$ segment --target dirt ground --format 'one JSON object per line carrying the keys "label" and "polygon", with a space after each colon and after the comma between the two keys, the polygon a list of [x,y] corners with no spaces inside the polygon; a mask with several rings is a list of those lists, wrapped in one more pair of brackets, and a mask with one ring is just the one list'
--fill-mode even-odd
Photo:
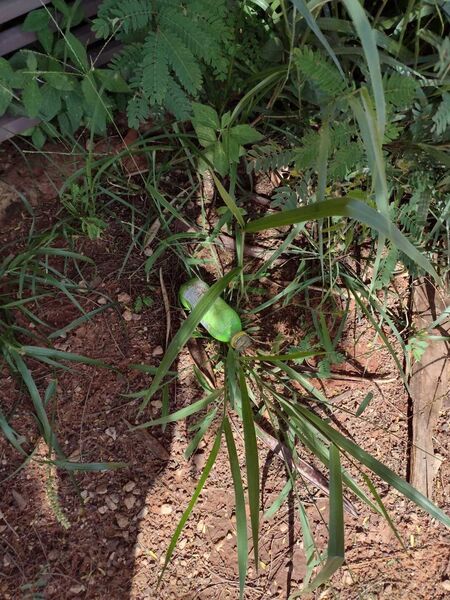
{"label": "dirt ground", "polygon": [[[85,307],[100,307],[103,293],[116,304],[57,339],[56,348],[104,360],[117,370],[78,366],[59,374],[53,417],[57,434],[68,458],[84,462],[113,461],[126,463],[128,467],[110,472],[69,475],[32,461],[18,471],[23,459],[0,438],[0,599],[11,600],[25,598],[107,600],[234,600],[238,598],[234,498],[226,451],[223,447],[206,486],[181,537],[173,559],[158,590],[156,584],[171,535],[194,490],[213,439],[207,435],[198,452],[188,461],[182,456],[193,434],[184,422],[162,429],[130,431],[128,425],[136,423],[139,401],[126,395],[148,386],[150,377],[129,366],[133,364],[159,365],[164,350],[167,318],[157,271],[148,285],[140,268],[145,258],[134,249],[119,278],[118,273],[130,241],[118,223],[112,221],[99,242],[80,240],[79,249],[95,261],[96,268],[86,267],[82,275],[94,290],[84,296]],[[346,562],[331,583],[304,598],[355,600],[443,600],[450,597],[450,533],[381,482],[378,489],[408,549],[403,550],[385,521],[352,498],[360,516],[346,516]],[[361,446],[404,477],[407,469],[408,398],[387,350],[380,348],[368,323],[354,316],[345,333],[342,348],[349,360],[338,368],[343,372],[353,372],[355,364],[380,379],[334,379],[321,384],[337,406],[354,411],[370,390],[375,396],[360,420],[338,411],[336,424]],[[260,564],[258,570],[251,560],[245,597],[249,600],[284,599],[300,588],[306,569],[298,517],[291,496],[273,519],[262,523]],[[1,179],[26,195],[44,224],[55,215],[57,179],[35,159],[26,164],[8,146],[4,146]],[[37,445],[35,457],[45,458],[46,450],[31,416],[29,399],[5,370],[0,391],[2,409],[15,429]],[[450,509],[450,403],[447,399],[434,437],[436,452],[443,461],[435,483],[434,501],[447,513]],[[191,357],[186,348],[173,366],[180,378],[170,388],[170,406],[173,411],[202,397],[193,375]],[[283,463],[261,445],[263,511],[270,506],[286,482]],[[326,547],[328,499],[312,488],[299,490],[306,503],[319,547]],[[176,294],[185,274],[170,256],[159,263],[169,299],[173,334],[181,320]],[[64,297],[57,296],[40,307],[40,317],[60,328],[79,315]],[[302,309],[300,302],[287,322],[282,311],[267,312],[265,319],[272,329],[294,337]],[[10,240],[20,220],[29,218],[19,202],[2,218],[1,243]],[[42,391],[54,375],[35,363],[32,371]],[[162,401],[158,396],[151,401],[139,422],[160,415]],[[138,313],[133,310],[137,296],[150,294],[154,304]],[[237,436],[239,456],[242,466],[242,440]]]}

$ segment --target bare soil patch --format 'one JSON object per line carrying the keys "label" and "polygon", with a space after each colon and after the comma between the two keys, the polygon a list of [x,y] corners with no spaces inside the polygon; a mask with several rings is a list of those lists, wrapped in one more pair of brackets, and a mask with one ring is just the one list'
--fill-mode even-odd
{"label": "bare soil patch", "polygon": [[[144,258],[134,249],[126,268],[117,276],[130,244],[124,232],[113,221],[99,242],[80,241],[80,249],[95,262],[96,268],[83,274],[95,290],[84,295],[86,305],[99,306],[100,291],[117,303],[57,340],[57,348],[101,359],[117,370],[79,366],[59,375],[53,418],[57,435],[68,457],[73,460],[126,462],[127,468],[111,472],[76,474],[52,471],[32,461],[18,471],[23,459],[0,438],[0,478],[2,490],[0,529],[0,596],[6,600],[25,598],[107,600],[237,600],[238,585],[233,488],[224,447],[179,544],[160,589],[155,585],[171,535],[196,486],[212,440],[210,435],[189,462],[182,456],[192,435],[185,423],[131,433],[128,424],[135,424],[139,401],[125,396],[148,385],[148,377],[129,366],[136,363],[158,366],[165,343],[166,315],[157,271],[148,284],[139,268]],[[400,547],[387,523],[354,501],[361,515],[357,518],[346,516],[347,561],[330,585],[305,598],[443,600],[450,596],[450,534],[382,483],[379,492],[408,548],[407,552]],[[342,349],[349,360],[338,368],[343,373],[368,372],[372,378],[339,378],[316,382],[341,408],[354,411],[370,390],[375,396],[360,420],[340,410],[336,423],[361,446],[404,477],[407,469],[408,399],[391,356],[376,340],[373,329],[354,312],[346,330]],[[298,519],[291,497],[274,519],[263,524],[261,535],[261,565],[250,564],[246,599],[283,599],[300,587],[306,568]],[[38,223],[47,223],[59,206],[45,168],[22,164],[17,154],[1,177],[33,199]],[[19,385],[4,371],[0,393],[2,409],[13,427],[37,445],[37,456],[45,457],[46,451],[30,413],[30,401]],[[442,509],[450,511],[449,426],[450,404],[445,402],[435,434],[435,451],[442,460],[433,498]],[[180,378],[170,388],[170,407],[175,411],[202,396],[192,373],[192,359],[186,348],[173,366]],[[263,510],[269,507],[285,483],[283,463],[261,446]],[[269,311],[264,318],[265,335],[281,332],[297,341],[302,310],[302,299],[286,311]],[[328,499],[310,486],[299,491],[307,504],[319,546],[326,548]],[[160,263],[169,298],[173,333],[181,322],[176,293],[184,275],[176,260],[168,254]],[[41,317],[60,328],[77,316],[72,305],[60,295],[41,306]],[[28,217],[18,209],[3,227],[2,238],[10,241],[15,227],[26,228]],[[153,305],[136,314],[134,300],[148,291],[150,284]],[[35,364],[33,374],[44,391],[53,374]],[[161,413],[161,398],[153,398],[144,413],[145,421]],[[239,443],[239,459],[243,463],[243,446]]]}

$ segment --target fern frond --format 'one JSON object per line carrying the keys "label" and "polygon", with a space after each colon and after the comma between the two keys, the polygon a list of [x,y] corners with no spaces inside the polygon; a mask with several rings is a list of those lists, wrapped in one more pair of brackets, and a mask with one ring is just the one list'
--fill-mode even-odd
{"label": "fern frond", "polygon": [[129,100],[127,107],[127,113],[128,123],[130,127],[137,129],[141,123],[147,119],[149,115],[150,110],[148,101],[143,97],[139,95],[136,95]]}
{"label": "fern frond", "polygon": [[110,63],[110,67],[115,70],[120,72],[127,80],[131,73],[134,73],[137,67],[142,64],[143,58],[143,43],[133,43],[126,46],[116,55],[112,59]]}
{"label": "fern frond", "polygon": [[407,75],[402,75],[398,73],[394,73],[389,76],[385,82],[385,95],[386,101],[396,108],[405,108],[411,106],[415,99],[419,87],[417,82],[411,77]]}
{"label": "fern frond", "polygon": [[268,145],[254,146],[247,153],[248,158],[247,169],[247,173],[256,172],[269,172],[292,164],[294,160],[295,154],[293,149],[282,149],[282,147],[274,144],[266,144]]}
{"label": "fern frond", "polygon": [[303,145],[295,149],[295,166],[297,170],[303,171],[315,166],[319,153],[320,137],[318,131],[310,131],[302,138]]}
{"label": "fern frond", "polygon": [[432,132],[439,136],[443,134],[450,125],[450,94],[445,91],[442,95],[442,100],[437,110],[432,117],[433,123]]}
{"label": "fern frond", "polygon": [[336,67],[326,60],[322,54],[309,48],[305,47],[303,49],[294,49],[294,57],[295,63],[300,72],[311,82],[314,87],[327,96],[334,98],[344,92],[347,87]]}
{"label": "fern frond", "polygon": [[376,281],[374,281],[374,289],[379,290],[388,287],[393,277],[399,258],[399,252],[395,246],[391,248],[390,247],[387,255],[382,259],[381,264]]}
{"label": "fern frond", "polygon": [[171,77],[168,82],[167,93],[164,102],[164,104],[168,111],[175,116],[175,118],[182,121],[190,118],[192,111],[190,101],[186,94],[177,82]]}
{"label": "fern frond", "polygon": [[166,96],[169,78],[168,56],[165,45],[161,42],[160,33],[149,32],[146,38],[143,49],[142,78],[142,89],[145,95],[152,104],[161,104]]}
{"label": "fern frond", "polygon": [[161,12],[158,19],[160,27],[164,30],[174,32],[192,53],[193,55],[203,59],[208,64],[214,60],[214,56],[210,49],[210,34],[201,27],[197,21],[187,16],[172,8],[167,8]]}
{"label": "fern frond", "polygon": [[[150,24],[153,16],[152,3],[147,0],[103,0],[98,10],[97,17],[94,21],[96,31],[103,34],[107,31],[107,25],[111,31],[115,23],[114,29],[119,30],[124,34],[144,29]],[[116,20],[120,21],[116,26]]]}
{"label": "fern frond", "polygon": [[343,145],[337,149],[332,160],[330,162],[328,170],[330,177],[339,180],[343,180],[351,170],[353,170],[357,165],[363,161],[364,156],[363,149],[360,143],[354,142],[350,142],[345,145]]}
{"label": "fern frond", "polygon": [[185,46],[181,40],[173,31],[160,29],[161,42],[164,43],[167,54],[167,59],[181,84],[187,92],[193,96],[196,96],[202,85],[202,77],[199,65],[191,51]]}

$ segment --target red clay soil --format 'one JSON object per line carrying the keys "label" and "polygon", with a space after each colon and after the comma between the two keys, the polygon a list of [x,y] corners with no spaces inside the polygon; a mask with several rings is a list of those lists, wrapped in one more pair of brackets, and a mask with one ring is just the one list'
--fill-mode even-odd
{"label": "red clay soil", "polygon": [[[170,537],[195,488],[213,440],[209,434],[191,461],[182,456],[192,436],[185,421],[163,429],[129,431],[129,424],[135,424],[140,400],[126,396],[149,385],[149,377],[129,366],[134,363],[158,366],[165,345],[166,313],[158,278],[151,282],[153,305],[138,314],[133,311],[136,297],[149,291],[141,268],[143,257],[135,250],[119,279],[117,275],[130,241],[113,222],[98,242],[80,242],[80,249],[95,261],[97,271],[83,273],[96,287],[84,296],[85,306],[101,306],[99,291],[117,303],[57,340],[56,348],[100,359],[117,368],[113,370],[76,365],[70,371],[58,372],[57,390],[51,413],[59,441],[69,459],[83,462],[114,461],[126,463],[128,467],[109,472],[75,474],[52,470],[35,459],[18,471],[23,460],[4,439],[0,439],[0,477],[2,492],[0,511],[0,598],[7,600],[25,598],[107,600],[237,600],[238,590],[234,496],[225,447],[221,450],[215,467],[184,531],[159,589],[156,585]],[[353,501],[360,514],[357,518],[346,516],[346,563],[331,582],[305,599],[376,600],[443,600],[450,597],[450,533],[381,482],[378,489],[408,549],[403,550],[385,520]],[[369,390],[375,396],[360,420],[342,410],[336,412],[337,425],[371,453],[401,475],[406,475],[408,427],[407,396],[388,353],[380,346],[368,324],[355,317],[349,323],[342,345],[350,360],[339,368],[353,372],[355,360],[370,373],[379,374],[380,380],[331,380],[324,385],[329,398],[335,397],[336,406],[354,411]],[[291,496],[274,518],[262,524],[260,565],[250,564],[245,599],[284,599],[300,588],[306,569],[298,515]],[[46,458],[46,450],[31,414],[30,400],[5,369],[0,392],[1,406],[11,425],[37,447],[34,459]],[[48,171],[12,163],[3,173],[3,180],[20,188],[31,200],[42,219],[55,213],[55,192],[47,183]],[[443,510],[450,510],[449,431],[449,405],[447,401],[435,437],[435,446],[443,461],[435,486],[434,499]],[[203,395],[192,372],[192,359],[185,349],[173,366],[180,378],[170,387],[170,406],[172,410],[188,405]],[[285,483],[283,463],[261,446],[263,511],[269,507]],[[319,547],[326,547],[328,500],[322,493],[300,487]],[[171,306],[172,336],[181,320],[176,293],[184,273],[172,258],[160,262]],[[79,315],[65,298],[57,296],[41,307],[40,316],[60,328]],[[296,321],[278,310],[264,315],[268,328],[295,336],[295,325],[301,312],[301,306],[293,309]],[[54,374],[38,364],[30,365],[42,392]],[[161,397],[153,398],[139,422],[161,414]],[[17,207],[1,233],[7,239],[22,209]],[[239,458],[243,466],[242,439],[237,435]]]}

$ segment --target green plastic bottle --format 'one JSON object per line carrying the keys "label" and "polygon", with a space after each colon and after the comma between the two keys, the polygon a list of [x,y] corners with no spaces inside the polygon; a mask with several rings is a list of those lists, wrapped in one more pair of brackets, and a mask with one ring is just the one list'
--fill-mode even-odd
{"label": "green plastic bottle", "polygon": [[[249,336],[242,329],[242,324],[239,316],[234,309],[229,306],[220,296],[212,304],[205,314],[200,322],[212,337],[222,342],[230,343],[232,347],[239,351],[246,349],[251,343]],[[193,278],[181,286],[179,291],[180,301],[186,310],[192,310],[197,304],[202,297],[209,289],[209,285],[197,278]]]}

